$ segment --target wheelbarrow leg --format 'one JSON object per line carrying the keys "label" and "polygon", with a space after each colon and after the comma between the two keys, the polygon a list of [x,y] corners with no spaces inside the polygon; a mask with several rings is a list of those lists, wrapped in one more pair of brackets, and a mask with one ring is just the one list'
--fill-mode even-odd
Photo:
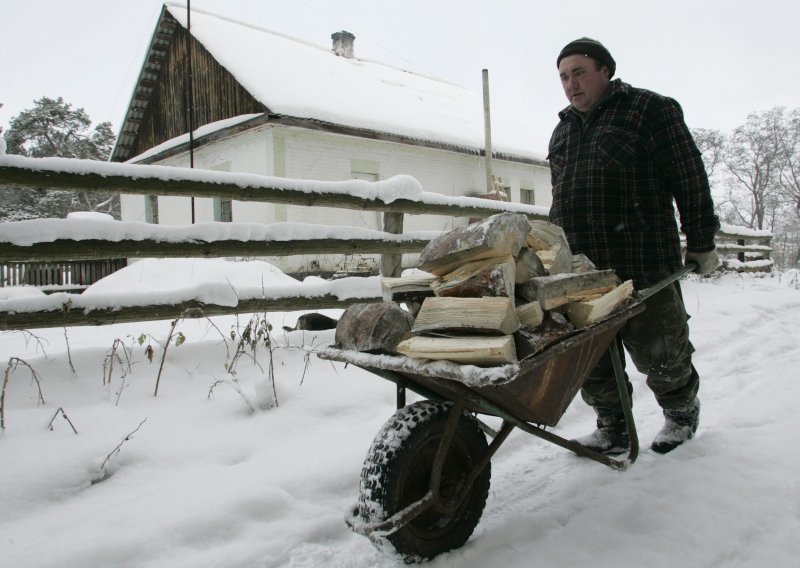
{"label": "wheelbarrow leg", "polygon": [[617,340],[615,338],[609,347],[615,378],[619,393],[623,412],[630,441],[630,447],[628,460],[631,464],[635,462],[639,452],[639,442],[632,411],[632,405],[625,379],[625,375],[620,352]]}
{"label": "wheelbarrow leg", "polygon": [[396,407],[398,410],[404,408],[406,405],[406,387],[398,383],[396,386]]}

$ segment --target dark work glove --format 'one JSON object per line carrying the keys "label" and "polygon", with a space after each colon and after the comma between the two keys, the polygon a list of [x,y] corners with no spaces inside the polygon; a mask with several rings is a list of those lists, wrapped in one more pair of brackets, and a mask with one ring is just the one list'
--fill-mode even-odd
{"label": "dark work glove", "polygon": [[721,265],[716,249],[712,249],[711,251],[701,252],[695,252],[687,251],[685,255],[684,263],[687,264],[694,261],[697,265],[695,272],[702,275],[711,273]]}

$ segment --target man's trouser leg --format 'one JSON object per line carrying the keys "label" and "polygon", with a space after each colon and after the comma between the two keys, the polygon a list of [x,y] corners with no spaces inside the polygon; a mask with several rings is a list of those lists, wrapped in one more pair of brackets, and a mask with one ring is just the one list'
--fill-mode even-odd
{"label": "man's trouser leg", "polygon": [[[688,317],[683,302],[679,286],[676,282],[644,301],[647,310],[628,321],[618,336],[638,370],[647,376],[647,384],[654,393],[660,406],[665,409],[684,409],[693,405],[699,386],[699,378],[691,363],[691,355],[694,349],[689,340]],[[622,410],[609,353],[605,353],[587,379],[581,391],[584,401],[596,409]],[[630,394],[633,389],[625,374],[626,383]],[[625,357],[621,351],[623,368],[625,364]]]}
{"label": "man's trouser leg", "polygon": [[692,355],[694,349],[689,339],[688,315],[685,309],[679,284],[674,283],[645,301],[646,309],[643,313],[629,321],[622,333],[622,339],[637,369],[647,376],[647,385],[653,392],[659,405],[666,410],[683,410],[692,406],[698,393],[699,385],[699,377],[692,364]]}

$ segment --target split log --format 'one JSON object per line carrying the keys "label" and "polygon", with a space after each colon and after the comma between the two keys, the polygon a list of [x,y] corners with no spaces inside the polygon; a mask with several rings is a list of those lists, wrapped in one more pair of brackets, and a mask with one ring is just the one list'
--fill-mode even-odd
{"label": "split log", "polygon": [[382,279],[382,295],[385,302],[395,302],[403,304],[407,307],[412,317],[416,317],[425,298],[435,296],[430,284],[437,278],[432,275],[422,275],[424,276],[400,277],[387,277]]}
{"label": "split log", "polygon": [[515,283],[520,284],[536,277],[546,276],[547,272],[541,259],[533,250],[526,246],[523,246],[516,260]]}
{"label": "split log", "polygon": [[509,255],[502,258],[493,258],[472,262],[464,265],[454,271],[442,276],[431,285],[436,296],[447,297],[492,297],[503,296],[513,298],[515,283],[515,263],[513,257]]}
{"label": "split log", "polygon": [[434,337],[416,336],[401,342],[397,347],[397,351],[411,358],[437,360],[447,360],[462,364],[483,365],[495,365],[516,362],[516,354],[513,336],[504,336],[486,337],[480,336],[458,337]]}
{"label": "split log", "polygon": [[400,301],[398,298],[414,297],[423,297],[434,294],[431,285],[436,278],[433,274],[424,276],[404,277],[384,277],[381,281],[382,292],[384,300],[388,302],[393,300]]}
{"label": "split log", "polygon": [[336,327],[335,338],[336,343],[339,348],[360,351],[394,352],[399,342],[409,336],[413,322],[411,314],[404,310],[395,302],[374,303],[360,303],[351,305],[342,315]]}
{"label": "split log", "polygon": [[539,256],[550,275],[572,272],[572,253],[562,228],[546,221],[530,221],[531,229],[527,239],[528,246]]}
{"label": "split log", "polygon": [[584,254],[578,254],[573,256],[572,268],[571,272],[576,273],[583,273],[595,271],[597,270],[596,265]]}
{"label": "split log", "polygon": [[458,228],[443,234],[429,242],[418,258],[418,268],[439,276],[446,274],[466,263],[488,258],[510,255],[516,257],[530,232],[530,223],[524,214],[506,212],[494,215],[480,222]]}
{"label": "split log", "polygon": [[432,297],[425,299],[412,327],[412,333],[449,332],[487,334],[492,335],[501,334],[510,335],[519,328],[520,324],[515,312],[512,299],[505,297],[466,298],[454,297]]}
{"label": "split log", "polygon": [[520,322],[521,326],[536,328],[542,323],[544,316],[544,312],[539,303],[537,302],[531,302],[531,303],[520,305],[515,308],[515,312]]}
{"label": "split log", "polygon": [[633,291],[633,284],[630,279],[619,286],[595,299],[586,301],[574,302],[567,305],[567,314],[571,322],[578,328],[582,328],[599,321],[605,318],[614,311],[627,300],[632,297]]}
{"label": "split log", "polygon": [[517,295],[530,302],[538,301],[544,310],[549,310],[568,303],[581,300],[589,296],[606,293],[618,285],[619,280],[612,269],[580,274],[567,273],[532,279],[517,287]]}

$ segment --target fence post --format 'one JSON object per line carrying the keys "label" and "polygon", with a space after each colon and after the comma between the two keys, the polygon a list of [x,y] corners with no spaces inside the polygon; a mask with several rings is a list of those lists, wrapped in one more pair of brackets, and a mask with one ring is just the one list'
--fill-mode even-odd
{"label": "fence post", "polygon": [[[402,253],[396,253],[388,254],[384,253],[381,256],[381,275],[384,277],[400,277],[402,270]],[[388,233],[399,234],[403,234],[403,228],[404,214],[401,212],[383,212],[383,231]]]}

